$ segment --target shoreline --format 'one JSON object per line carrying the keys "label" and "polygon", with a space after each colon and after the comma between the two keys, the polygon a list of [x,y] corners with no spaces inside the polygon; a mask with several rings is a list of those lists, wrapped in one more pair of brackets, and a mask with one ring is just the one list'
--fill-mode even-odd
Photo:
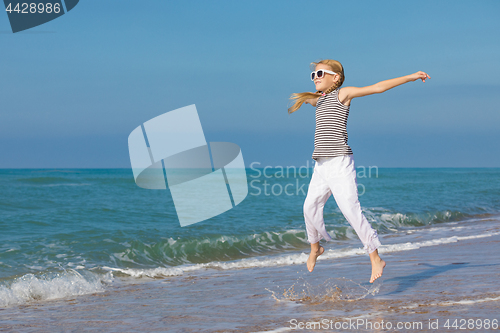
{"label": "shoreline", "polygon": [[[335,322],[361,319],[375,321],[421,321],[438,320],[443,324],[445,319],[462,318],[481,320],[492,319],[500,313],[500,288],[495,288],[500,261],[493,250],[500,246],[500,235],[478,238],[465,236],[452,242],[382,254],[387,266],[382,277],[373,284],[367,283],[371,272],[368,256],[360,255],[319,260],[312,274],[308,272],[305,264],[223,270],[198,270],[196,275],[187,275],[112,285],[102,293],[87,295],[6,308],[0,311],[0,330],[64,330],[93,327],[110,331],[136,330],[161,331],[167,329],[174,331],[247,332],[289,330],[291,318],[303,323],[325,319]],[[500,221],[492,219],[487,228],[492,232],[500,232]],[[460,223],[456,222],[455,232],[467,232]],[[425,238],[424,234],[415,237]],[[441,325],[440,331],[446,331]]]}

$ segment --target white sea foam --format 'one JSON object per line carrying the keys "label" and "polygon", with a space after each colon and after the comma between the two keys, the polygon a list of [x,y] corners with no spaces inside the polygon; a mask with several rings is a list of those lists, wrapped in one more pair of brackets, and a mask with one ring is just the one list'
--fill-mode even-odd
{"label": "white sea foam", "polygon": [[53,300],[72,296],[88,294],[104,291],[103,282],[111,282],[113,278],[111,272],[103,276],[98,276],[90,272],[85,272],[83,275],[74,270],[68,270],[61,273],[48,275],[36,276],[33,274],[27,274],[16,279],[7,285],[0,285],[0,307],[6,307],[14,305],[18,305],[43,300]]}
{"label": "white sea foam", "polygon": [[[102,268],[109,271],[119,271],[133,277],[152,277],[177,276],[202,269],[216,269],[223,270],[266,267],[272,267],[284,265],[306,264],[309,255],[305,253],[296,253],[285,255],[248,258],[224,262],[212,262],[199,264],[183,265],[166,268],[160,267],[152,269],[136,269],[132,268],[128,269],[105,267]],[[500,235],[500,232],[465,236],[455,236],[428,240],[421,242],[412,242],[383,245],[379,248],[379,253],[389,253],[403,251],[414,250],[422,247],[435,246],[466,240],[482,238]],[[362,248],[350,248],[340,250],[328,249],[324,253],[318,260],[322,260],[335,259],[367,254]]]}
{"label": "white sea foam", "polygon": [[159,277],[176,276],[183,275],[183,269],[175,267],[171,268],[166,268],[160,267],[152,269],[124,269],[108,267],[104,266],[102,269],[110,271],[120,272],[128,275],[134,277]]}
{"label": "white sea foam", "polygon": [[290,331],[293,329],[289,327],[282,327],[284,328],[280,328],[273,330],[269,331],[265,331],[253,332],[256,333],[278,333]]}
{"label": "white sea foam", "polygon": [[417,303],[406,306],[401,306],[401,308],[410,309],[414,309],[419,307],[432,306],[443,306],[464,305],[469,305],[479,303],[500,301],[500,296],[496,297],[489,297],[478,299],[466,299],[455,301],[447,301],[436,303],[423,304],[419,304]]}
{"label": "white sea foam", "polygon": [[384,245],[379,248],[379,253],[386,253],[417,249],[422,247],[435,246],[444,244],[453,243],[463,240],[474,239],[489,237],[497,235],[500,235],[500,231],[495,233],[488,233],[476,235],[466,236],[455,236],[436,239],[421,242],[417,242],[413,243],[412,242],[388,245]]}
{"label": "white sea foam", "polygon": [[467,305],[478,303],[494,301],[498,301],[500,300],[500,296],[498,297],[489,297],[475,300],[469,299],[457,301],[448,301],[435,304],[431,304],[433,305],[448,306],[460,304]]}

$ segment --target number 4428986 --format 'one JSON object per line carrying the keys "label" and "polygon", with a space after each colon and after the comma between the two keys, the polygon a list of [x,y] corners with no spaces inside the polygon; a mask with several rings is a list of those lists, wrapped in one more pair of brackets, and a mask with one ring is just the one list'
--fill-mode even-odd
{"label": "number 4428986", "polygon": [[6,8],[6,11],[10,13],[14,12],[27,14],[30,13],[32,14],[37,13],[49,13],[47,14],[54,13],[58,14],[61,10],[61,6],[59,2],[54,4],[50,3],[23,3],[21,4],[17,3],[13,9],[10,2]]}
{"label": "number 4428986", "polygon": [[465,320],[467,319],[457,319],[453,320],[447,319],[444,325],[445,328],[450,329],[497,329],[499,326],[497,318],[492,320],[488,319],[476,319],[478,320],[471,319]]}

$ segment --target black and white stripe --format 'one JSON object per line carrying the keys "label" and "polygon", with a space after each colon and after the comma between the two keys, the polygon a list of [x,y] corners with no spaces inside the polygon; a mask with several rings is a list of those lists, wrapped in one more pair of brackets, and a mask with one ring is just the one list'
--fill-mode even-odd
{"label": "black and white stripe", "polygon": [[316,107],[316,126],[314,143],[315,147],[312,157],[315,161],[319,157],[332,157],[353,154],[351,149],[347,143],[348,139],[347,130],[347,121],[349,113],[349,106],[345,106],[339,101],[338,97],[339,87],[325,96],[322,96],[318,99]]}

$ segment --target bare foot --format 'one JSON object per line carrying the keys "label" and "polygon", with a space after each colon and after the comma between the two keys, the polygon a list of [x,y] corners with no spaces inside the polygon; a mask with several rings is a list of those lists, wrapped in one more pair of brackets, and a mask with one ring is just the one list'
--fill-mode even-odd
{"label": "bare foot", "polygon": [[310,272],[312,272],[315,266],[317,257],[324,253],[324,248],[321,246],[318,247],[320,248],[316,251],[314,251],[312,250],[309,257],[307,261],[307,267]]}
{"label": "bare foot", "polygon": [[386,265],[385,261],[383,260],[377,255],[377,258],[371,260],[372,268],[372,273],[371,278],[369,282],[372,283],[377,279],[382,276],[383,270]]}

